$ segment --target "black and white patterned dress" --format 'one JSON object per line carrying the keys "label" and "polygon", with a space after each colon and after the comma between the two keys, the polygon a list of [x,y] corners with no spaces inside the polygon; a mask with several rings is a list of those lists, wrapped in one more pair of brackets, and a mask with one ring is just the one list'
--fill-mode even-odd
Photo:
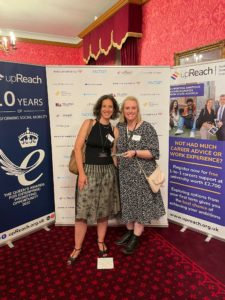
{"label": "black and white patterned dress", "polygon": [[[150,175],[156,166],[155,160],[136,158],[129,158],[119,157],[119,170],[120,192],[122,215],[122,221],[126,223],[133,222],[137,222],[143,224],[149,224],[154,219],[158,219],[165,214],[165,210],[161,194],[161,192],[155,193],[152,192],[143,174],[140,169],[136,160],[138,159],[147,175]],[[144,120],[139,127],[133,131],[133,138],[128,141],[126,124],[120,122],[117,126],[119,130],[119,137],[117,145],[117,152],[120,153],[125,152],[128,150],[150,150],[155,159],[159,159],[159,146],[157,134],[152,125],[145,121]]]}

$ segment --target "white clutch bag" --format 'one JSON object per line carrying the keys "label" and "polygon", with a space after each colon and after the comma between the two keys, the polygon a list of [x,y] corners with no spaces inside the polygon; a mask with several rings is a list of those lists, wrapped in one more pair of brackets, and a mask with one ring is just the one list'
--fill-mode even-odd
{"label": "white clutch bag", "polygon": [[163,184],[165,180],[165,176],[163,172],[161,170],[158,164],[155,170],[154,170],[152,174],[147,177],[146,175],[146,178],[147,180],[153,193],[157,193],[158,192],[160,188]]}
{"label": "white clutch bag", "polygon": [[151,175],[147,176],[139,161],[137,159],[137,162],[141,170],[145,176],[146,179],[153,193],[157,193],[159,191],[165,180],[165,175],[161,170],[159,165],[157,164],[156,168]]}

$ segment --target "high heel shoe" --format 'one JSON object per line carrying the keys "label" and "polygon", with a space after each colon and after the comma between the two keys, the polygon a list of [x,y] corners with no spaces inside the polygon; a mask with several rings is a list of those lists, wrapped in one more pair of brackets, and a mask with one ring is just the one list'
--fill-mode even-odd
{"label": "high heel shoe", "polygon": [[102,244],[103,248],[101,251],[99,248],[99,257],[107,257],[108,255],[108,248],[107,250],[104,242],[99,242],[98,240],[98,244]]}
{"label": "high heel shoe", "polygon": [[[71,265],[76,261],[77,261],[81,251],[81,248],[79,249],[74,248],[73,252],[72,252],[67,261],[67,265]],[[79,253],[76,255],[76,254],[78,251]],[[77,256],[74,256],[75,255]]]}

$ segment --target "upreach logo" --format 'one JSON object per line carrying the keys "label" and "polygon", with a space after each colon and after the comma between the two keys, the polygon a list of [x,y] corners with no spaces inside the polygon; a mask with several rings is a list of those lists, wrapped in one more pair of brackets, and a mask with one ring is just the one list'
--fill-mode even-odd
{"label": "upreach logo", "polygon": [[175,80],[179,77],[180,73],[176,72],[171,75],[171,79]]}
{"label": "upreach logo", "polygon": [[28,77],[24,76],[21,74],[18,73],[14,75],[4,76],[1,73],[0,75],[0,79],[1,81],[4,77],[5,79],[5,81],[10,83],[12,84],[17,83],[34,84],[42,84],[42,80],[38,75],[34,77]]}
{"label": "upreach logo", "polygon": [[190,68],[190,69],[186,71],[181,73],[177,72],[176,72],[171,75],[171,79],[175,80],[180,77],[182,78],[195,77],[210,75],[215,75],[216,73],[216,67],[215,65],[215,69],[208,67],[204,69],[196,69]]}

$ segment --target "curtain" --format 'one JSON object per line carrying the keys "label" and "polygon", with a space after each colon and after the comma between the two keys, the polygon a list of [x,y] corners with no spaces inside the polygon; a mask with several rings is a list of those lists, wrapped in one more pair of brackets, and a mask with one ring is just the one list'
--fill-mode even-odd
{"label": "curtain", "polygon": [[121,65],[138,65],[138,52],[137,54],[138,49],[137,44],[138,43],[137,38],[129,37],[131,38],[127,38],[127,39],[123,46],[121,50]]}
{"label": "curtain", "polygon": [[98,59],[96,60],[93,58],[89,59],[88,64],[89,65],[114,65],[115,63],[116,57],[116,53],[114,52],[116,52],[115,48],[113,48],[109,51],[108,55],[104,55],[104,54],[99,55]]}
{"label": "curtain", "polygon": [[[92,59],[96,60],[97,64],[113,64],[115,61],[114,52],[110,53],[114,47],[119,51],[124,45],[126,43],[125,49],[126,54],[124,54],[125,64],[137,64],[137,60],[135,52],[136,42],[133,41],[136,39],[142,37],[141,29],[142,25],[142,11],[141,6],[133,3],[127,3],[114,14],[109,18],[92,30],[85,34],[80,36],[83,40],[83,58],[86,64]],[[132,60],[128,61],[128,52],[132,58]],[[98,61],[101,56],[100,63]],[[128,44],[126,42],[128,39]]]}
{"label": "curtain", "polygon": [[88,62],[88,65],[96,65],[96,60],[94,58],[90,58]]}

